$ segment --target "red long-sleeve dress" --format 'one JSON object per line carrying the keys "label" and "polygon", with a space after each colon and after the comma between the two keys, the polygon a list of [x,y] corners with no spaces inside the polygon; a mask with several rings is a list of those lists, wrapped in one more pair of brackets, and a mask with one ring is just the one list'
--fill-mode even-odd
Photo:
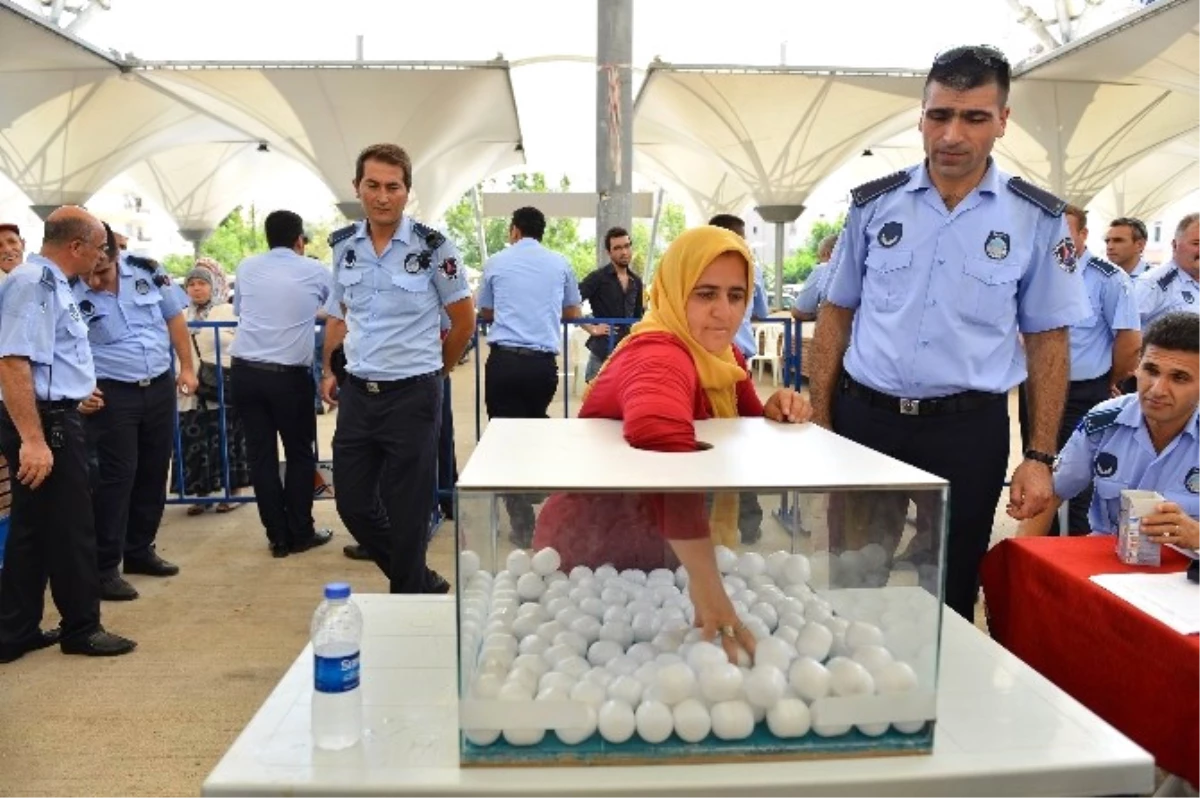
{"label": "red long-sleeve dress", "polygon": [[[669,563],[667,539],[707,538],[710,533],[703,494],[687,493],[650,494],[568,493],[549,497],[537,518],[533,548],[553,547],[561,554],[564,571],[581,564],[594,567],[608,562],[618,568],[657,568]],[[686,345],[668,333],[650,333],[631,338],[605,367],[580,409],[579,417],[621,419],[626,441],[635,448],[665,452],[679,452],[682,457],[698,448],[693,421],[712,418],[712,408]],[[763,416],[763,406],[749,377],[735,385],[739,416]],[[739,365],[746,366],[743,357],[735,350]]]}

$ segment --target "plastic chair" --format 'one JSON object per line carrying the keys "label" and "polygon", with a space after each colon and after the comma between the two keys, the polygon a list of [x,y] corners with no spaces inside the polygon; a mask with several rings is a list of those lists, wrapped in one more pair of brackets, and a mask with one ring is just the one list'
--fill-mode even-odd
{"label": "plastic chair", "polygon": [[780,371],[782,367],[782,327],[777,324],[752,325],[755,336],[757,353],[750,360],[748,364],[754,370],[760,380],[762,379],[762,371],[764,363],[770,364],[773,378],[773,385],[777,387],[779,383]]}
{"label": "plastic chair", "polygon": [[569,351],[570,365],[572,372],[572,393],[576,396],[580,395],[582,387],[585,383],[586,372],[590,354],[586,344],[590,336],[580,325],[574,325],[569,335]]}

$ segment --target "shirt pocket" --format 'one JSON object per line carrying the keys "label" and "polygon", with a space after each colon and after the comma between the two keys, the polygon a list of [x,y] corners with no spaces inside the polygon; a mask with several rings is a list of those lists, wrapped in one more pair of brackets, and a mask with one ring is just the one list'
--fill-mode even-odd
{"label": "shirt pocket", "polygon": [[389,282],[379,290],[382,308],[385,313],[403,313],[424,309],[429,300],[429,295],[432,291],[432,283],[427,272],[422,272],[417,274],[399,273],[391,273]]}
{"label": "shirt pocket", "polygon": [[1088,317],[1074,324],[1073,326],[1088,329],[1095,327],[1099,322],[1103,314],[1103,310],[1099,293],[1098,287],[1088,291],[1088,307],[1090,312]]}
{"label": "shirt pocket", "polygon": [[364,273],[361,269],[351,269],[343,268],[338,271],[336,280],[342,291],[342,302],[348,310],[360,308],[364,300],[365,294],[362,284]]}
{"label": "shirt pocket", "polygon": [[1189,492],[1185,489],[1181,490],[1162,491],[1166,501],[1172,502],[1176,504],[1182,509],[1183,513],[1194,519],[1200,518],[1200,496]]}
{"label": "shirt pocket", "polygon": [[119,320],[112,314],[94,315],[87,323],[87,337],[92,345],[104,345],[112,343],[120,339]]}
{"label": "shirt pocket", "polygon": [[84,365],[91,363],[91,345],[89,341],[89,325],[82,319],[69,318],[66,327],[68,335],[74,350],[74,358],[77,363]]}
{"label": "shirt pocket", "polygon": [[1005,320],[1015,318],[1018,280],[1021,275],[1020,264],[977,258],[968,258],[964,264],[964,272],[961,313],[964,320],[987,325],[998,325]]}
{"label": "shirt pocket", "polygon": [[1092,504],[1099,500],[1103,509],[1101,513],[1102,519],[1107,519],[1110,528],[1093,530],[1099,532],[1114,533],[1119,532],[1118,528],[1120,513],[1121,491],[1129,489],[1129,485],[1113,480],[1096,478],[1093,483],[1095,497]]}
{"label": "shirt pocket", "polygon": [[133,300],[133,317],[141,324],[152,324],[163,319],[161,305],[163,298],[159,290],[152,287],[146,294],[135,293]]}
{"label": "shirt pocket", "polygon": [[910,275],[913,253],[909,251],[896,251],[884,249],[873,249],[868,252],[866,260],[866,273],[864,279],[862,301],[871,304],[877,311],[892,312],[899,310],[902,305]]}

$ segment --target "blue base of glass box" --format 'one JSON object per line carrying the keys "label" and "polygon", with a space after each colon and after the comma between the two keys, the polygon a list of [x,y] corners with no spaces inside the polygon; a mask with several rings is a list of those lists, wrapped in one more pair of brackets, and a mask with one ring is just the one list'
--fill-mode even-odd
{"label": "blue base of glass box", "polygon": [[708,762],[770,760],[925,754],[932,753],[934,723],[928,723],[922,730],[910,735],[891,730],[881,736],[871,737],[854,730],[836,737],[820,737],[811,732],[802,738],[785,740],[771,734],[764,723],[759,723],[750,737],[735,741],[723,741],[711,735],[699,743],[686,743],[674,734],[663,743],[651,744],[637,738],[618,744],[606,742],[598,733],[579,745],[564,745],[552,732],[548,732],[541,742],[532,746],[511,746],[501,737],[489,746],[478,746],[461,737],[460,762],[461,766],[518,766],[608,765],[693,764]]}

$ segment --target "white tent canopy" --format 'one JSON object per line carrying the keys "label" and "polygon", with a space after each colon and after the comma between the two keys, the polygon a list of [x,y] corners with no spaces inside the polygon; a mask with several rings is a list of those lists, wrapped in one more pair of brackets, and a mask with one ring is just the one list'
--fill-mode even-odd
{"label": "white tent canopy", "polygon": [[1194,137],[1184,137],[1165,146],[1146,156],[1117,178],[1093,198],[1087,207],[1089,214],[1089,227],[1094,230],[1104,230],[1111,219],[1123,216],[1131,216],[1142,219],[1152,218],[1172,202],[1200,189],[1200,174],[1198,170],[1197,143]]}
{"label": "white tent canopy", "polygon": [[802,205],[816,184],[867,144],[896,129],[895,117],[918,103],[923,79],[910,72],[771,68],[731,68],[653,64],[637,100],[634,127],[635,159],[644,156],[647,162],[637,166],[684,190],[703,213],[738,209],[733,204],[748,196],[760,205]]}

